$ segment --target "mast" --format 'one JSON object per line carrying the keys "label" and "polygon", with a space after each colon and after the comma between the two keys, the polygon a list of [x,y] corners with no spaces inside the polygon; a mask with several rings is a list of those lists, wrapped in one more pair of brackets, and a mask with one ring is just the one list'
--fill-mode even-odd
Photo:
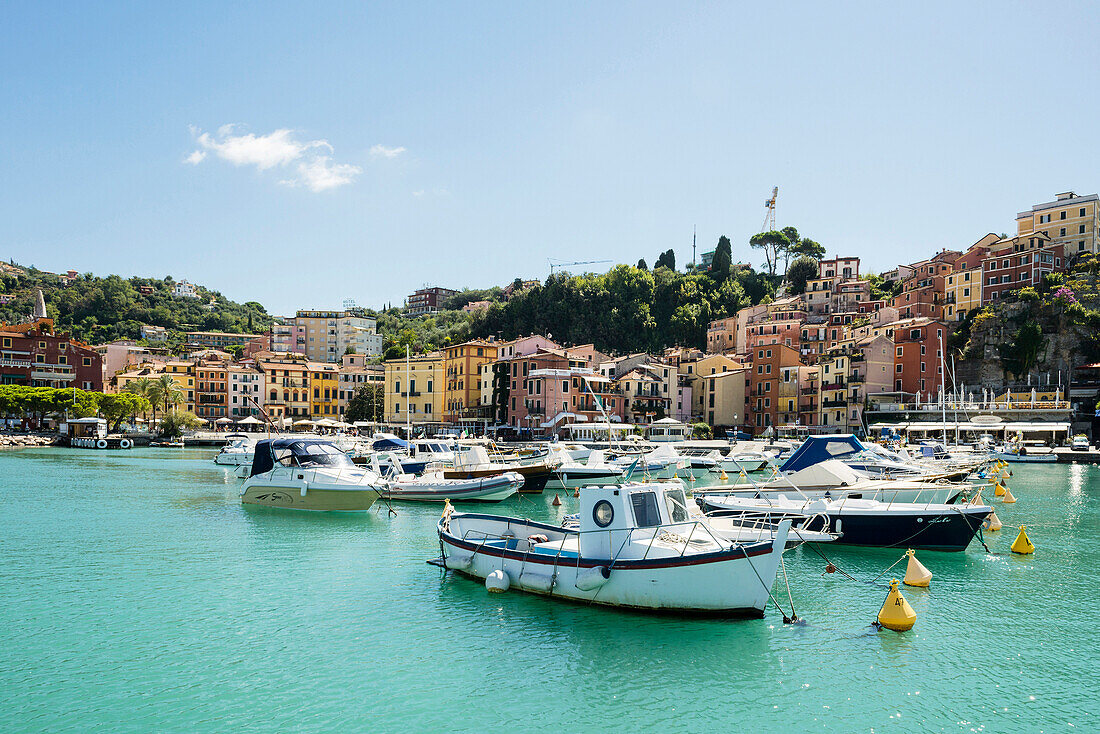
{"label": "mast", "polygon": [[411,439],[411,402],[412,398],[411,381],[410,354],[408,343],[406,346],[406,384],[407,390],[406,417],[406,440]]}
{"label": "mast", "polygon": [[940,396],[943,433],[943,440],[945,447],[947,443],[945,387],[946,375],[944,353],[943,333],[941,328],[939,339],[939,348],[940,370],[941,377]]}

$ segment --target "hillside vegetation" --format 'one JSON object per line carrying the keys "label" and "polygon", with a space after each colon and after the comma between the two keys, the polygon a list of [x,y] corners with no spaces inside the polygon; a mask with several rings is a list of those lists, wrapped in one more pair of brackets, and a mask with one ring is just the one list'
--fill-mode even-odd
{"label": "hillside vegetation", "polygon": [[[79,276],[66,285],[57,275],[28,268],[24,274],[5,273],[0,278],[0,292],[17,296],[12,302],[0,305],[0,321],[17,322],[33,312],[37,290],[43,290],[48,314],[60,329],[72,332],[75,338],[90,343],[100,343],[117,339],[140,339],[140,326],[144,324],[164,327],[170,331],[170,342],[182,341],[182,332],[194,330],[256,333],[270,328],[272,319],[261,304],[254,302],[241,304],[231,301],[218,292],[199,287],[199,298],[181,298],[172,296],[173,278],[125,278],[115,275],[98,277],[88,273]],[[152,287],[153,293],[146,296],[138,291],[141,286]]]}

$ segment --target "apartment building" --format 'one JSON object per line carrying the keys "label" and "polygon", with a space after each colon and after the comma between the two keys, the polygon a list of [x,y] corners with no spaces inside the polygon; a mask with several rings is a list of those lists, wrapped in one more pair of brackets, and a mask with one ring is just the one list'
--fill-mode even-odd
{"label": "apartment building", "polygon": [[441,422],[443,417],[444,358],[441,352],[432,353],[385,361],[384,365],[385,375],[385,417],[387,421],[397,423]]}
{"label": "apartment building", "polygon": [[316,420],[326,418],[330,420],[335,420],[340,416],[338,395],[339,387],[339,371],[336,364],[325,362],[308,362],[310,395],[311,417]]}
{"label": "apartment building", "polygon": [[55,333],[53,319],[41,317],[22,324],[0,324],[0,384],[12,384],[29,386],[61,388],[74,387],[85,390],[102,391],[104,383],[102,356],[88,345],[72,339],[68,333]]}
{"label": "apartment building", "polygon": [[481,404],[482,386],[482,366],[496,362],[498,347],[494,342],[482,340],[474,340],[445,348],[444,353],[445,358],[444,367],[445,376],[443,401],[444,407],[443,419],[448,422],[458,422],[464,420],[482,420],[490,418],[490,410]]}
{"label": "apartment building", "polygon": [[219,360],[202,360],[194,365],[196,414],[201,418],[212,424],[218,419],[225,418],[229,416],[229,384],[227,363]]}
{"label": "apartment building", "polygon": [[733,316],[712,321],[708,325],[706,340],[706,346],[707,352],[717,354],[737,352],[737,316]]}
{"label": "apartment building", "polygon": [[754,352],[749,380],[748,403],[748,412],[752,417],[752,426],[754,433],[758,434],[778,424],[779,412],[779,393],[778,386],[783,367],[794,367],[800,365],[798,349],[781,344],[758,347]]}
{"label": "apartment building", "polygon": [[417,316],[433,313],[439,310],[447,300],[457,294],[456,290],[438,287],[425,287],[418,290],[406,298],[406,315]]}
{"label": "apartment building", "polygon": [[248,417],[260,417],[260,411],[265,401],[264,388],[264,375],[257,369],[249,365],[232,363],[225,366],[228,377],[228,417],[233,420],[238,420]]}
{"label": "apartment building", "polygon": [[900,321],[893,325],[894,359],[893,391],[914,394],[919,393],[926,398],[935,394],[942,384],[941,356],[941,343],[947,338],[947,328],[944,322],[926,318],[917,318]]}
{"label": "apartment building", "polygon": [[739,428],[747,423],[746,402],[748,367],[740,367],[701,376],[699,400],[703,411],[701,417],[712,427]]}
{"label": "apartment building", "polygon": [[775,300],[766,306],[766,310],[746,326],[747,347],[750,353],[762,345],[781,344],[798,349],[800,341],[802,325],[807,316],[801,296],[792,296]]}
{"label": "apartment building", "polygon": [[256,365],[258,369],[264,376],[265,410],[273,421],[284,417],[292,421],[308,419],[311,413],[311,405],[309,389],[309,365],[304,359],[277,355],[272,353],[258,359]]}
{"label": "apartment building", "polygon": [[[680,379],[687,382],[690,393],[689,411],[692,419],[704,420],[707,408],[705,404],[708,400],[708,393],[703,382],[704,377],[722,372],[733,371],[743,369],[743,365],[737,360],[729,356],[721,354],[713,354],[691,362],[681,362],[678,369]],[[739,409],[738,413],[743,413],[743,409]]]}
{"label": "apartment building", "polygon": [[[294,320],[296,328],[292,332],[297,345],[305,348],[288,350],[303,352],[311,361],[337,363],[341,356],[349,351],[374,356],[380,355],[382,351],[382,336],[376,333],[376,319],[358,315],[345,311],[334,311],[305,310],[298,311]],[[281,343],[288,337],[287,330],[283,328],[277,331]]]}
{"label": "apartment building", "polygon": [[1097,253],[1100,249],[1100,204],[1097,194],[1078,196],[1073,191],[1057,194],[1054,201],[1033,205],[1030,210],[1016,213],[1017,236],[1027,236],[1044,231],[1050,237],[1050,245],[1060,245],[1066,258],[1085,252]]}
{"label": "apartment building", "polygon": [[[374,364],[368,364],[369,357],[363,354],[349,353],[341,357],[338,375],[338,388],[337,399],[339,415],[343,417],[350,402],[359,388],[364,385],[377,385],[384,393],[385,385],[385,366]],[[377,420],[384,417],[380,414],[373,417]]]}
{"label": "apartment building", "polygon": [[189,348],[204,347],[224,350],[228,346],[242,346],[255,339],[259,338],[259,335],[201,331],[186,332],[185,346]]}
{"label": "apartment building", "polygon": [[1008,293],[1025,287],[1038,285],[1044,275],[1055,272],[1062,272],[1065,268],[1063,245],[1054,243],[1043,231],[1027,235],[1004,239],[991,246],[988,254],[982,262],[982,305],[991,303],[1002,298]]}

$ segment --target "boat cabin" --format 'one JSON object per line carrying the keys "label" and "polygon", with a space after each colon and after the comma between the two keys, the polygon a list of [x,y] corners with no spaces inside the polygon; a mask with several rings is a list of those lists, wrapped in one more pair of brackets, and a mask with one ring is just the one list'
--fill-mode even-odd
{"label": "boat cabin", "polygon": [[260,440],[256,445],[250,476],[267,473],[277,467],[328,468],[356,468],[350,458],[338,449],[330,442],[322,439],[302,438],[279,438]]}
{"label": "boat cabin", "polygon": [[66,421],[68,435],[72,438],[86,438],[97,439],[106,438],[108,434],[108,427],[106,419],[95,417],[81,418],[70,419]]}
{"label": "boat cabin", "polygon": [[671,418],[664,418],[651,423],[647,430],[646,436],[649,441],[657,443],[668,442],[682,442],[691,438],[693,427]]}
{"label": "boat cabin", "polygon": [[[652,529],[652,532],[640,534],[647,542],[658,529],[673,529],[690,521],[684,489],[678,482],[659,483],[631,484],[622,486],[590,487],[581,490],[579,520],[579,547],[581,556],[588,558],[615,558],[631,540],[639,539],[639,529]],[[680,533],[686,536],[691,533],[689,529]]]}

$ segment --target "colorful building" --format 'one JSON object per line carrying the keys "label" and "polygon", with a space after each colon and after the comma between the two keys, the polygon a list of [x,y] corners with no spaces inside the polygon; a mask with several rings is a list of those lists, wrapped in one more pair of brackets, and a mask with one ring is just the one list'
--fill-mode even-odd
{"label": "colorful building", "polygon": [[1054,201],[1033,205],[1029,211],[1019,212],[1016,216],[1017,234],[1024,237],[1042,231],[1049,237],[1051,245],[1061,245],[1065,257],[1073,257],[1079,253],[1100,251],[1100,198],[1095,194],[1080,196],[1071,191],[1057,194]]}

